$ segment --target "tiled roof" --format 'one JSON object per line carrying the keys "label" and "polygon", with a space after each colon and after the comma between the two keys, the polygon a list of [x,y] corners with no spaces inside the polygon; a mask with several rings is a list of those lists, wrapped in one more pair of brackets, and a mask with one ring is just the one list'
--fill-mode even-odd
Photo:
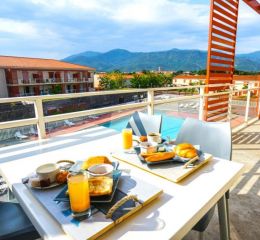
{"label": "tiled roof", "polygon": [[0,68],[22,69],[29,69],[56,70],[94,70],[96,69],[90,67],[74,64],[69,63],[52,59],[31,58],[23,57],[4,56],[0,56]]}

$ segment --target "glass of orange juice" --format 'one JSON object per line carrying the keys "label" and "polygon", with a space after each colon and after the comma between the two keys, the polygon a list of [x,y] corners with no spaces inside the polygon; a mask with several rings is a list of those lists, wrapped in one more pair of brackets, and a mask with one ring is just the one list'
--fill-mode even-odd
{"label": "glass of orange juice", "polygon": [[133,142],[132,133],[132,129],[130,128],[126,128],[122,130],[122,136],[123,148],[124,150],[128,150],[132,148],[132,143],[133,145],[132,140]]}
{"label": "glass of orange juice", "polygon": [[90,216],[91,214],[90,200],[89,189],[88,177],[86,173],[80,172],[78,173],[70,173],[67,178],[68,180],[68,188],[70,203],[71,209],[74,217],[86,216],[84,215]]}

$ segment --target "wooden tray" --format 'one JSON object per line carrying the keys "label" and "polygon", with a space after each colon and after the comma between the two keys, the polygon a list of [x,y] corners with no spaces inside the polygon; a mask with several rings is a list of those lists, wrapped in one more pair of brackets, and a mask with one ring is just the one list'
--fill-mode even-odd
{"label": "wooden tray", "polygon": [[[95,239],[102,234],[122,221],[123,221],[129,216],[141,209],[150,202],[157,198],[162,193],[162,189],[156,187],[135,177],[123,174],[120,179],[114,198],[111,203],[95,203],[92,207],[92,214],[90,218],[81,220],[73,218],[68,201],[58,203],[53,200],[62,189],[62,187],[47,189],[45,191],[29,188],[28,188],[34,196],[45,208],[60,225],[64,232],[76,240]],[[120,201],[128,200],[121,206],[107,219],[105,215],[109,215],[111,208]],[[129,200],[129,196],[131,196]]]}
{"label": "wooden tray", "polygon": [[163,178],[176,183],[180,182],[182,180],[197,170],[205,164],[212,159],[212,155],[207,153],[202,153],[200,156],[199,160],[194,163],[194,165],[187,168],[183,168],[184,163],[181,163],[171,160],[166,163],[167,162],[164,162],[160,164],[149,165],[145,162],[140,161],[140,159],[138,155],[134,153],[129,153],[119,152],[114,154],[113,153],[113,157],[119,160],[135,166]]}

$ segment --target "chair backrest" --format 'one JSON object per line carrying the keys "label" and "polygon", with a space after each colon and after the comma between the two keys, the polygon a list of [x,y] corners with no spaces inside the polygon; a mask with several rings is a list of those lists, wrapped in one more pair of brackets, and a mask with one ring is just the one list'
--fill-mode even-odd
{"label": "chair backrest", "polygon": [[15,136],[18,137],[20,137],[22,135],[20,131],[16,131],[18,132],[15,132]]}
{"label": "chair backrest", "polygon": [[200,145],[200,149],[205,152],[209,153],[216,157],[219,157],[225,159],[231,160],[232,150],[231,128],[229,122],[208,122],[197,120],[198,119],[187,118],[184,122],[177,136],[176,140],[176,144],[183,142],[188,142],[194,145]]}
{"label": "chair backrest", "polygon": [[132,128],[133,132],[134,135],[139,136],[145,136],[149,133],[151,132],[155,132],[160,133],[161,131],[162,116],[160,115],[150,115],[140,112],[134,112],[134,113],[127,124],[126,128]]}

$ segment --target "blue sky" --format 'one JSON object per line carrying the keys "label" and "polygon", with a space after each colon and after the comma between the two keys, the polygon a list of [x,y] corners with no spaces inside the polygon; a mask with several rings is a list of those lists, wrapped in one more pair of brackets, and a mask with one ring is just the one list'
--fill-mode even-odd
{"label": "blue sky", "polygon": [[[61,59],[69,55],[85,51],[94,51],[105,52],[115,48],[123,48],[132,51],[153,51],[168,50],[173,48],[206,50],[208,37],[209,0],[1,0],[0,9],[0,55],[26,56]],[[237,53],[245,53],[260,50],[260,17],[240,0],[240,9],[238,34]]]}

